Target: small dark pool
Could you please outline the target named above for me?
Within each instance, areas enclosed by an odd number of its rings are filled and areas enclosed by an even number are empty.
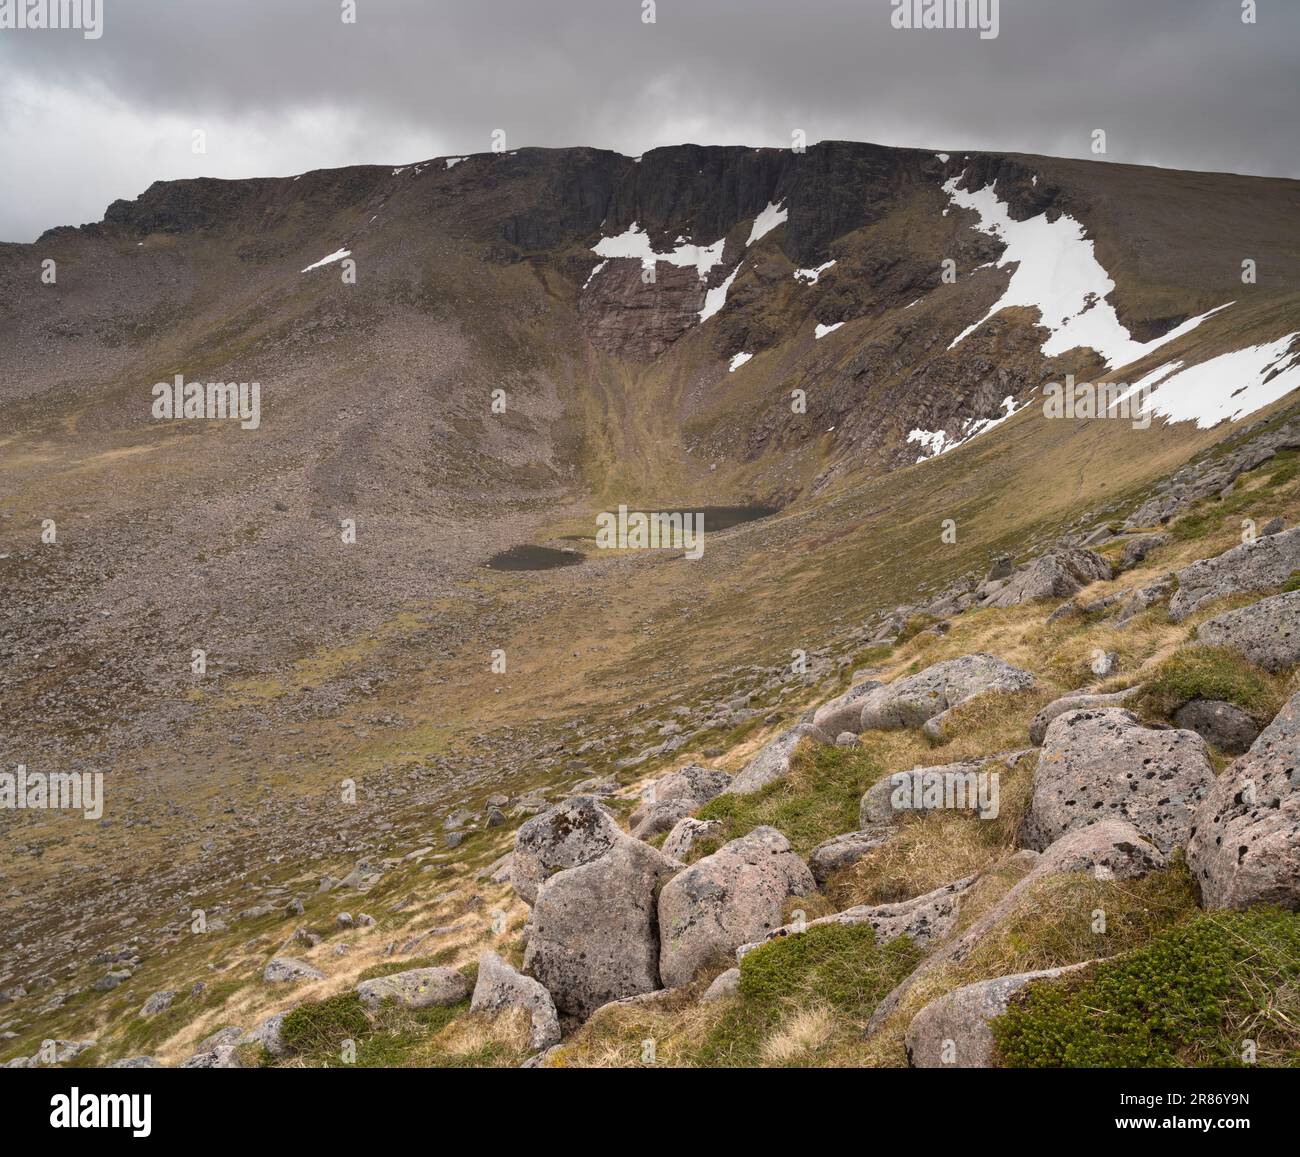
[[[583,563],[585,556],[579,551],[524,544],[511,547],[494,555],[487,564],[489,568],[502,571],[525,571],[546,570]]]
[[[706,506],[704,507],[684,507],[680,508],[668,507],[656,508],[668,510],[680,509],[704,516],[704,532],[724,530],[740,524],[765,518],[777,513],[780,508],[764,506]]]

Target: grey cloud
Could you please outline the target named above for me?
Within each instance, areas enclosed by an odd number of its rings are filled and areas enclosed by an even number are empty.
[[[659,0],[654,25],[642,23],[642,0],[357,0],[357,24],[343,25],[337,0],[104,0],[104,34],[91,42],[72,32],[0,31],[0,239],[29,240],[49,225],[98,219],[111,199],[135,196],[153,180],[195,175],[252,176],[352,163],[399,163],[434,155],[486,150],[493,129],[504,129],[510,146],[591,144],[630,153],[681,141],[787,146],[795,128],[817,139],[843,138],[947,149],[981,148],[1087,157],[1091,131],[1106,129],[1111,161],[1300,177],[1297,119],[1300,5],[1261,0],[1258,25],[1242,25],[1238,0],[1001,0],[998,39],[956,30],[900,31],[890,27],[891,0]],[[189,132],[201,126],[210,134],[207,155],[191,155]]]

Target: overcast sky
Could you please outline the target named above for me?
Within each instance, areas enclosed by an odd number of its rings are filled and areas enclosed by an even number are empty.
[[[110,200],[135,197],[157,178],[281,175],[355,163],[390,164],[490,149],[493,129],[504,129],[508,147],[594,145],[636,155],[654,146],[684,142],[788,146],[799,128],[810,142],[834,138],[942,149],[989,149],[1088,157],[1093,129],[1106,130],[1109,161],[1300,177],[1300,0],[1258,0],[1258,24],[1243,24],[1238,0],[1000,0],[997,38],[963,30],[892,28],[893,0],[657,0],[654,24],[643,21],[643,0],[356,0],[356,24],[343,23],[340,0],[102,0],[102,37],[88,40],[77,32],[0,28],[0,240],[29,241],[50,226],[100,220]],[[206,155],[192,152],[193,130],[206,132]]]

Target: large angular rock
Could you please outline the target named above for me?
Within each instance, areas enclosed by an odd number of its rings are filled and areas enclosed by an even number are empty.
[[[985,606],[1007,608],[1024,603],[1049,599],[1070,597],[1093,582],[1107,580],[1113,577],[1111,565],[1103,556],[1087,549],[1066,549],[1042,556],[1025,568],[1014,573],[999,590],[986,600]]]
[[[455,969],[447,967],[428,967],[408,970],[364,981],[355,988],[361,1003],[371,1010],[377,1009],[384,1000],[392,1000],[401,1007],[415,1010],[456,1004],[470,995],[471,989],[468,979]]]
[[[1239,652],[1251,662],[1271,672],[1280,672],[1300,663],[1300,590],[1271,597],[1211,619],[1200,626],[1197,633],[1199,641],[1208,645],[1227,647]]]
[[[1024,846],[1041,851],[1066,834],[1105,819],[1124,819],[1166,856],[1175,845],[1186,843],[1194,812],[1215,779],[1204,741],[1192,731],[1147,729],[1130,712],[1118,708],[1076,709],[1057,717],[1047,729],[1036,770],[1032,800],[1019,837]]]
[[[1181,706],[1172,718],[1179,728],[1193,731],[1221,751],[1231,755],[1243,755],[1259,735],[1261,728],[1251,715],[1233,704],[1215,700],[1195,699]]]
[[[476,983],[471,1000],[471,1011],[492,1013],[511,1008],[524,1008],[531,1017],[530,1047],[535,1050],[547,1049],[560,1042],[561,1032],[557,1010],[550,994],[537,980],[519,973],[494,952],[487,951],[480,958]]]
[[[654,781],[643,790],[641,803],[632,813],[629,822],[634,834],[641,838],[659,831],[668,831],[682,817],[710,800],[724,790],[731,781],[731,777],[725,772],[695,764],[690,764]],[[675,810],[672,805],[686,803],[685,811]],[[637,830],[643,826],[648,828],[644,831]]]
[[[1026,985],[1037,980],[1050,980],[1091,967],[1092,961],[1084,964],[1019,974],[982,981],[956,989],[925,1006],[912,1020],[904,1039],[909,1063],[914,1068],[987,1068],[992,1066],[995,1040],[989,1023],[1006,1012],[1011,998]]]
[[[777,736],[766,744],[727,785],[722,794],[750,794],[784,778],[789,774],[791,760],[796,749],[806,737],[817,743],[832,744],[834,739],[812,724],[799,724]]]
[[[858,733],[861,723],[861,701],[871,690],[882,685],[876,680],[867,680],[851,688],[846,692],[818,708],[814,714],[812,723],[826,733],[838,737],[845,732]]]
[[[1201,887],[1204,907],[1241,909],[1257,903],[1275,904],[1291,910],[1300,910],[1300,693],[1292,698],[1252,745],[1251,750],[1222,773],[1198,809],[1187,848],[1187,860]]]
[[[540,884],[555,873],[589,862],[601,856],[625,835],[606,806],[594,796],[576,796],[552,807],[524,823],[517,832],[511,868],[511,880],[517,894],[527,903],[534,904]]]
[[[1107,693],[1076,692],[1053,701],[1040,710],[1031,723],[1029,729],[1029,741],[1036,747],[1042,746],[1048,726],[1059,716],[1067,711],[1120,705],[1138,693],[1142,689],[1140,685],[1115,692]]]
[[[984,693],[1009,693],[1024,690],[1035,685],[1035,676],[990,654],[976,653],[936,664],[915,675],[872,690],[864,697],[859,726],[860,731],[920,727],[930,719]]]
[[[735,839],[667,882],[659,898],[660,972],[665,986],[676,987],[689,983],[699,968],[717,956],[730,955],[741,944],[757,941],[780,924],[783,906],[790,897],[812,893],[816,886],[810,871],[778,830],[761,826],[740,839]]]
[[[1216,557],[1195,562],[1177,573],[1179,588],[1171,600],[1169,611],[1171,619],[1180,622],[1205,602],[1232,594],[1280,588],[1294,571],[1300,570],[1300,526],[1282,533],[1261,537],[1252,542],[1240,545]]]
[[[684,866],[645,843],[625,835],[601,857],[557,873],[542,885],[535,900],[531,930],[524,958],[524,968],[547,988],[560,1011],[585,1017],[605,1003],[660,988],[659,947],[656,900],[660,884]]]

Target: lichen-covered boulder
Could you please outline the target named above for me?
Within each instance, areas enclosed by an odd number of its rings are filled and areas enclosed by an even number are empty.
[[[537,893],[523,968],[547,988],[560,1011],[586,1017],[601,1005],[663,987],[660,983],[658,926],[656,904],[660,884],[684,867],[648,844],[625,835],[598,858],[560,872],[546,880]]]
[[[487,951],[480,957],[478,973],[471,1001],[471,1012],[495,1013],[508,1008],[524,1008],[531,1017],[530,1047],[536,1050],[547,1049],[560,1042],[561,1032],[557,1011],[550,994],[540,982],[518,972],[494,952]]]
[[[1300,664],[1300,589],[1268,598],[1208,620],[1199,627],[1197,634],[1199,641],[1207,645],[1227,647],[1240,653],[1251,662],[1271,672],[1280,672]]]
[[[1069,832],[1109,819],[1124,819],[1166,855],[1177,845],[1185,843],[1191,829],[1193,814],[1215,780],[1205,743],[1195,732],[1145,728],[1132,713],[1119,708],[1071,710],[1057,717],[1048,727],[1035,772],[1033,796],[1019,836],[1021,844],[1041,851]]]
[[[704,858],[666,883],[659,898],[660,972],[665,986],[676,987],[689,983],[699,968],[715,957],[731,955],[739,945],[763,939],[769,931],[780,925],[783,907],[789,898],[814,892],[815,883],[809,869],[778,830],[762,826]]]
[[[415,1010],[456,1004],[470,995],[471,989],[468,979],[455,969],[447,967],[427,967],[408,970],[364,981],[355,988],[362,1004],[373,1011],[385,1000],[392,1000],[401,1007]]]
[[[1003,609],[1029,602],[1072,596],[1093,582],[1108,580],[1113,577],[1112,565],[1102,556],[1087,549],[1066,549],[1042,556],[1008,578],[1003,586],[988,598],[984,605]]]
[[[975,653],[936,664],[915,675],[871,690],[863,697],[859,731],[920,727],[930,719],[984,693],[1010,693],[1024,690],[1036,685],[1032,674],[988,653]]]
[[[1026,985],[1034,981],[1051,980],[1090,967],[1092,962],[1083,964],[1000,977],[957,988],[927,1005],[912,1019],[904,1039],[910,1066],[917,1068],[987,1068],[992,1066],[995,1042],[990,1023],[1006,1012],[1011,998]]]
[[[1229,595],[1245,592],[1264,591],[1280,588],[1295,570],[1300,570],[1300,526],[1282,533],[1261,537],[1233,548],[1213,558],[1196,561],[1178,572],[1178,590],[1170,601],[1169,614],[1174,621],[1181,621],[1206,602]]]
[[[1201,886],[1204,907],[1242,909],[1258,903],[1274,904],[1292,910],[1300,910],[1300,694],[1294,696],[1257,738],[1249,751],[1221,774],[1197,810],[1187,849],[1187,862]]]
[[[834,740],[812,724],[800,724],[780,734],[766,744],[727,785],[722,794],[750,794],[784,778],[789,774],[791,761],[798,746],[806,739],[822,744],[831,745]]]
[[[625,835],[605,804],[595,796],[576,796],[550,808],[524,823],[517,832],[511,866],[511,880],[517,894],[530,905],[535,901],[539,885],[554,873],[597,859]]]

